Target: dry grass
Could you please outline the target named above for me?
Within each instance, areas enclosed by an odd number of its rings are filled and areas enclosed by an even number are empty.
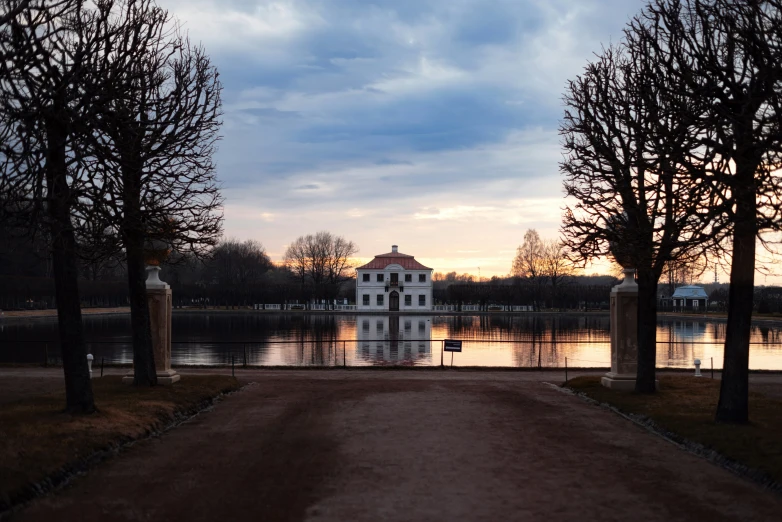
[[[751,424],[742,426],[715,423],[714,419],[719,393],[719,381],[709,379],[678,376],[660,376],[660,390],[655,395],[645,395],[611,390],[600,385],[600,376],[585,376],[570,380],[565,385],[598,401],[612,405],[624,412],[644,415],[665,429],[692,442],[699,443],[751,468],[763,472],[777,482],[782,482],[782,401],[759,393],[749,393]]]
[[[70,472],[84,467],[86,459],[103,450],[107,450],[160,429],[171,423],[180,415],[194,412],[215,396],[238,388],[238,381],[228,376],[187,376],[173,386],[160,386],[153,388],[137,388],[123,384],[120,376],[109,376],[92,381],[98,412],[92,415],[76,416],[63,413],[64,392],[36,396],[4,404],[0,413],[0,512],[30,496],[33,492],[36,484],[52,479],[56,483]]]

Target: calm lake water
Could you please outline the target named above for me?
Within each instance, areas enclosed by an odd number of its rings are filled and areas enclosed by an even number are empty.
[[[287,365],[298,366],[321,365],[440,365],[442,339],[463,339],[463,352],[454,354],[453,366],[564,367],[566,356],[570,367],[610,367],[609,315],[556,314],[449,316],[294,314],[176,312],[173,317],[173,365],[207,365],[230,364],[232,356],[238,366],[246,360],[249,365]],[[658,367],[691,367],[694,358],[700,358],[707,370],[713,356],[714,368],[721,368],[725,323],[714,320],[665,318],[658,319]],[[56,319],[6,319],[0,319],[0,363],[19,362],[42,362],[46,352],[52,362],[58,358]],[[84,316],[89,349],[99,363],[102,357],[107,363],[132,363],[129,315]],[[769,324],[752,326],[750,365],[752,369],[782,369],[782,326]],[[451,353],[444,353],[445,365],[451,364]]]

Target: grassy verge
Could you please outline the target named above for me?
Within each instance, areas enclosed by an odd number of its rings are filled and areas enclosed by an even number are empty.
[[[177,420],[197,411],[219,394],[237,389],[240,384],[229,376],[187,376],[173,386],[161,386],[154,388],[137,388],[123,384],[120,376],[107,376],[93,381],[93,386],[98,413],[87,416],[73,416],[61,412],[64,402],[64,392],[31,397],[15,402],[4,404],[0,414],[0,513],[46,489],[56,486],[75,472],[85,469],[119,446],[165,428]]]
[[[678,376],[660,376],[660,391],[654,395],[642,395],[611,390],[600,385],[600,376],[583,376],[568,381],[565,386],[582,393],[599,402],[610,404],[623,412],[645,416],[664,429],[687,441],[699,444],[764,475],[778,483],[782,483],[782,401],[757,393],[749,393],[751,424],[743,426],[716,424],[714,419],[719,393],[719,381]]]

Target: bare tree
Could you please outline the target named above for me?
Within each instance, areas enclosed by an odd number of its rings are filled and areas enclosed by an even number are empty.
[[[543,242],[543,274],[551,285],[552,307],[557,307],[559,292],[563,285],[571,279],[575,272],[575,268],[571,260],[568,258],[565,246],[560,240],[547,240]]]
[[[694,140],[691,114],[697,113],[697,101],[682,96],[664,68],[666,58],[650,45],[658,37],[655,26],[643,26],[628,29],[624,43],[605,49],[581,76],[569,82],[565,96],[566,112],[560,131],[564,139],[565,159],[561,165],[566,193],[574,202],[566,208],[563,230],[566,245],[574,258],[583,261],[611,254],[622,266],[636,268],[639,288],[637,393],[655,392],[657,284],[667,261],[691,257],[715,230],[711,221],[702,212],[709,204],[707,187],[692,182],[691,171],[710,161],[710,151]]]
[[[25,1],[1,0],[0,5],[0,53],[3,58],[0,62],[0,162],[0,193],[16,214],[32,225],[43,225],[50,241],[56,290],[59,334],[65,378],[66,410],[75,413],[91,413],[95,408],[87,364],[78,285],[77,219],[75,210],[82,195],[86,176],[84,138],[96,114],[96,94],[82,83],[91,76],[85,58],[94,55],[100,44],[97,28],[106,20],[101,9],[87,9],[77,0],[46,1],[42,0]]]
[[[539,310],[542,293],[542,289],[547,280],[545,254],[545,245],[538,233],[535,229],[529,229],[525,232],[523,243],[518,247],[512,263],[511,274],[515,277],[525,280],[533,284],[535,291],[533,302],[535,310]]]
[[[701,258],[695,258],[686,263],[676,260],[672,260],[665,264],[663,275],[664,280],[668,287],[669,294],[672,295],[676,288],[679,286],[691,284],[705,273],[709,262],[705,256]]]
[[[336,297],[341,284],[349,278],[349,271],[352,266],[351,257],[358,252],[358,248],[353,242],[324,231],[311,235],[301,236],[287,247],[284,257],[285,265],[303,284],[309,282],[315,287],[316,295],[329,298]]]
[[[634,28],[657,28],[659,37],[652,41],[656,53],[665,56],[665,71],[680,92],[690,100],[701,100],[701,110],[697,112],[701,143],[716,153],[702,173],[697,171],[699,184],[712,187],[712,199],[732,226],[730,284],[724,367],[716,419],[721,422],[744,423],[748,421],[748,366],[750,330],[756,262],[756,240],[763,230],[779,230],[782,223],[782,177],[779,170],[782,150],[782,24],[782,3],[778,0],[653,0],[634,23]]]
[[[92,150],[99,175],[93,178],[91,197],[95,203],[88,216],[95,219],[97,210],[100,225],[117,231],[115,248],[122,248],[126,256],[134,350],[134,384],[153,385],[157,383],[145,283],[145,264],[160,263],[155,257],[173,249],[180,254],[205,255],[219,240],[222,227],[221,198],[212,159],[221,121],[221,87],[216,70],[201,47],[193,46],[187,38],[169,30],[171,17],[151,0],[126,1],[102,0],[103,8],[112,14],[108,23],[102,26],[102,51],[90,63],[96,84],[91,87],[103,97]]]

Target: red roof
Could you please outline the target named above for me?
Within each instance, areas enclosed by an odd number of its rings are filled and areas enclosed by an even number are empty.
[[[391,252],[385,254],[377,255],[373,260],[366,264],[357,268],[357,269],[385,269],[388,265],[397,264],[408,270],[433,270],[415,260],[414,256],[404,254],[396,252]]]

